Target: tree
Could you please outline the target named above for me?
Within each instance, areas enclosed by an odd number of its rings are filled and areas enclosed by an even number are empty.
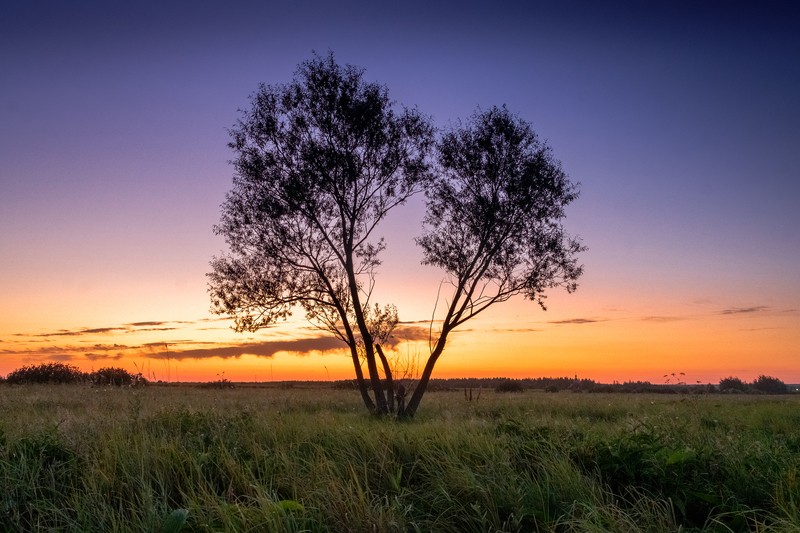
[[[88,374],[88,379],[95,385],[122,386],[129,386],[138,382],[137,377],[124,369],[116,367],[105,367]]]
[[[417,241],[424,253],[424,263],[442,268],[452,291],[439,326],[438,337],[431,345],[431,353],[406,408],[405,417],[414,415],[424,394],[435,365],[443,351],[449,334],[456,328],[493,305],[520,294],[545,308],[545,290],[561,286],[572,293],[584,268],[577,261],[577,254],[584,249],[579,240],[567,234],[562,225],[566,206],[578,197],[577,186],[571,183],[546,144],[540,141],[530,125],[504,108],[494,107],[486,111],[475,113],[466,124],[444,134],[437,145],[439,176],[426,190],[428,210],[424,220],[425,232]]]
[[[84,379],[86,375],[75,366],[59,362],[49,362],[35,365],[30,365],[24,366],[9,373],[6,378],[7,383],[12,384],[58,383],[62,384],[73,383],[81,383]]]
[[[719,383],[719,388],[720,392],[745,392],[748,388],[746,383],[737,377],[730,376],[725,378],[721,379]]]
[[[753,383],[753,389],[760,392],[768,394],[784,394],[788,393],[788,388],[782,380],[771,376],[763,375],[759,375],[757,379]]]
[[[359,389],[367,409],[387,414],[390,407],[382,386],[378,365],[379,358],[387,379],[391,377],[387,360],[376,347],[376,337],[387,337],[398,318],[393,306],[382,307],[371,300],[383,240],[372,238],[376,228],[391,209],[405,202],[431,179],[428,157],[433,144],[433,129],[428,119],[412,109],[395,110],[384,86],[364,81],[363,70],[349,65],[341,67],[330,54],[301,63],[291,84],[278,86],[261,85],[231,132],[235,171],[233,186],[222,207],[221,221],[214,230],[226,240],[231,253],[212,259],[209,286],[213,312],[234,317],[236,331],[254,331],[289,316],[296,307],[302,309],[310,323],[335,335],[349,347]],[[375,401],[370,397],[362,369],[362,357],[366,364]]]

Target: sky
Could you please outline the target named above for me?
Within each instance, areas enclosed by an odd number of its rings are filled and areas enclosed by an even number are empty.
[[[88,371],[113,365],[163,381],[230,380],[348,379],[354,372],[340,342],[308,327],[301,314],[258,333],[235,334],[228,319],[210,314],[206,278],[211,257],[225,253],[225,242],[212,231],[233,175],[228,133],[258,85],[288,83],[300,62],[332,50],[338,61],[365,68],[365,79],[384,84],[397,105],[416,107],[444,129],[478,110],[502,104],[531,123],[582,193],[568,211],[565,226],[589,248],[580,256],[586,270],[576,293],[550,292],[547,312],[522,298],[499,304],[452,335],[433,377],[484,376],[577,376],[603,381],[666,380],[712,383],[731,375],[750,381],[762,373],[800,384],[800,33],[800,9],[794,1],[724,1],[402,2],[115,2],[11,0],[0,17],[0,376],[24,365],[58,360]],[[419,196],[394,212],[378,230],[388,241],[375,291],[382,301],[396,303],[402,320],[392,351],[398,365],[413,369],[428,353],[424,336],[443,274],[422,264],[413,238],[420,235],[425,202]]]

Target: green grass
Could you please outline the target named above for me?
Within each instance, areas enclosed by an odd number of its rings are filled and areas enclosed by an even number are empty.
[[[136,389],[110,389],[79,386],[1,386],[0,397],[0,531],[467,531],[618,532],[708,531],[800,532],[800,397],[576,394],[564,393],[482,394],[480,401],[466,402],[461,391],[428,394],[416,420],[400,423],[367,416],[356,392],[321,389],[206,389],[173,386]]]

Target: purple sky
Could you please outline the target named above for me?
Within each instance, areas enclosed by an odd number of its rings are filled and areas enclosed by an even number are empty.
[[[588,244],[584,284],[596,312],[639,302],[663,302],[664,309],[711,301],[718,309],[755,308],[793,313],[795,326],[800,302],[800,9],[795,1],[729,2],[351,2],[48,2],[11,0],[0,13],[0,305],[0,338],[58,328],[91,328],[151,320],[195,320],[208,315],[204,276],[210,257],[224,249],[211,230],[231,181],[227,132],[258,83],[288,82],[299,62],[332,49],[339,61],[365,67],[367,79],[385,83],[395,101],[420,108],[442,128],[482,107],[504,104],[534,125],[583,192],[568,215],[568,227]],[[421,206],[415,204],[383,230],[390,242],[383,271],[387,279],[413,267],[391,260],[420,254],[412,246]],[[409,320],[426,318],[409,303],[400,315]]]

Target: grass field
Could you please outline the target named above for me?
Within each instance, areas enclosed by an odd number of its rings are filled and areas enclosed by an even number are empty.
[[[0,385],[0,531],[475,531],[723,531],[800,532],[800,396],[575,394],[532,392],[505,394],[483,391],[478,401],[466,401],[462,391],[428,393],[416,420],[400,423],[368,416],[356,392],[319,389],[242,388],[214,390],[183,386],[152,386],[139,389]]]

